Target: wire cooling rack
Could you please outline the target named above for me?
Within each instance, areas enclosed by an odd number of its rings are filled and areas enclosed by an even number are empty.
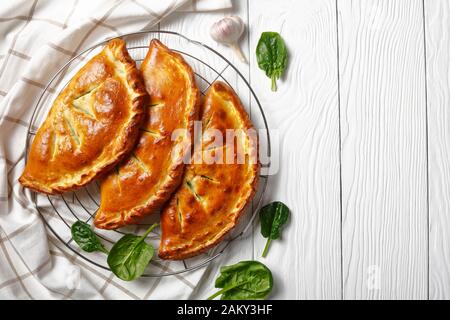
[[[194,70],[197,83],[203,95],[212,83],[217,80],[224,81],[235,90],[250,116],[255,127],[258,131],[258,136],[260,147],[259,158],[271,159],[270,137],[265,115],[257,96],[244,76],[232,63],[221,54],[207,45],[175,32],[157,30],[159,31],[143,31],[125,34],[120,37],[126,41],[129,53],[139,66],[146,54],[151,39],[157,38],[173,50],[181,54]],[[96,181],[77,191],[55,196],[48,196],[32,192],[32,198],[35,205],[49,229],[57,239],[78,256],[90,263],[104,269],[109,270],[105,256],[99,253],[85,253],[72,241],[70,227],[75,221],[81,220],[91,224],[99,205],[100,200],[99,183]],[[159,277],[173,275],[198,269],[206,265],[221,255],[235,239],[247,237],[257,212],[261,206],[268,180],[269,160],[267,164],[263,163],[256,195],[239,224],[227,237],[223,242],[208,252],[199,256],[181,261],[168,262],[155,257],[151,262],[143,277]],[[73,57],[54,74],[44,89],[35,106],[29,127],[26,142],[27,156],[33,139],[38,128],[47,114],[52,102],[80,67],[91,57],[100,51],[103,45],[111,39],[107,39],[90,47]],[[112,230],[105,230],[93,229],[109,248],[125,233],[142,234],[148,226],[159,219],[159,214],[153,214],[138,225]],[[148,236],[147,241],[158,247],[160,235],[158,227]]]

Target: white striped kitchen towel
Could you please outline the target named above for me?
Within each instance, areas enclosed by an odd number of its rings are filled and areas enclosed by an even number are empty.
[[[90,45],[106,38],[151,27],[175,10],[194,11],[223,9],[231,6],[231,0],[110,0],[106,1],[90,0],[20,0],[16,1],[3,1],[0,5],[0,195],[0,299],[187,299],[202,276],[203,270],[181,275],[161,278],[143,278],[131,283],[121,281],[108,271],[97,267],[82,259],[68,249],[47,230],[31,199],[31,193],[16,182],[24,167],[25,139],[33,108],[45,85],[53,74],[69,59]],[[161,271],[170,270],[172,261],[158,266]],[[71,280],[79,271],[79,281]]]

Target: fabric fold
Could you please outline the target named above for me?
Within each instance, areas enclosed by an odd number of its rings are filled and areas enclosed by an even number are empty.
[[[23,0],[1,5],[0,11],[0,34],[5,35],[0,44],[0,297],[6,299],[172,299],[185,299],[189,297],[203,274],[204,269],[175,276],[159,278],[144,278],[128,283],[120,280],[107,270],[95,266],[67,248],[61,240],[66,241],[71,239],[58,239],[47,227],[34,205],[32,193],[21,186],[17,180],[25,165],[25,144],[29,123],[38,98],[53,75],[70,59],[86,48],[100,41],[123,34],[149,28],[174,11],[210,11],[231,7],[231,0],[151,0],[126,0],[102,1],[94,7],[91,1],[81,0],[63,1],[27,1]],[[54,228],[66,228],[61,219],[60,214],[69,219],[76,219],[70,211],[55,214],[53,198],[39,195],[37,199],[46,221]],[[65,206],[80,206],[79,197],[83,196],[75,193],[64,196],[63,201],[72,201]],[[174,262],[157,262],[154,267],[160,273],[171,269]],[[90,208],[78,208],[88,215]],[[49,88],[50,92],[57,94],[57,88]],[[63,234],[71,235],[67,230]]]

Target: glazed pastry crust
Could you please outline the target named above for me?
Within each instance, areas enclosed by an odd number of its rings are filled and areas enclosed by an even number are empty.
[[[221,242],[226,235],[237,225],[239,219],[243,214],[255,193],[259,177],[260,166],[257,155],[258,144],[256,135],[247,134],[253,127],[248,116],[235,93],[230,87],[221,82],[215,82],[207,92],[202,112],[203,141],[201,147],[195,150],[192,161],[186,168],[182,184],[162,211],[161,216],[161,226],[162,232],[159,255],[163,259],[181,260],[192,257],[204,252]],[[225,146],[220,147],[215,143],[216,139],[209,134],[210,129],[219,130],[225,138],[227,129],[242,129],[243,134],[237,139],[230,141],[224,139]],[[226,161],[228,150],[231,150],[229,158],[234,160],[230,163]],[[239,155],[241,160],[237,160]]]
[[[75,75],[55,100],[47,117],[38,131],[32,143],[27,164],[19,180],[22,185],[36,191],[48,194],[56,194],[70,191],[83,186],[109,171],[123,159],[135,145],[144,114],[143,107],[148,100],[142,77],[134,62],[128,54],[124,41],[120,39],[113,39],[105,46],[102,51],[86,63]]]
[[[169,49],[155,38],[150,44],[149,50],[141,68],[147,90],[150,96],[150,104],[146,107],[147,117],[141,129],[141,136],[138,144],[129,157],[118,167],[117,171],[107,176],[101,183],[101,204],[94,221],[96,227],[104,229],[115,229],[122,226],[136,223],[144,217],[157,211],[170,197],[181,181],[185,165],[183,159],[191,148],[194,122],[198,117],[200,94],[195,82],[194,72],[181,55]],[[172,133],[181,128],[180,134],[176,140],[172,140]]]

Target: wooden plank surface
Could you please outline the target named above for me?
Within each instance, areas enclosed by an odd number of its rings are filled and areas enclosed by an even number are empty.
[[[260,258],[266,239],[262,238],[257,220],[248,234],[226,250],[224,255],[209,265],[190,299],[204,299],[216,290],[212,288],[220,266],[257,258],[273,271],[275,286],[271,299],[450,299],[450,0],[235,0],[233,9],[217,12],[187,13],[173,13],[159,25],[158,29],[174,31],[207,44],[230,60],[250,83],[261,103],[271,129],[275,174],[271,176],[264,203],[281,200],[291,208],[291,221],[284,230],[282,239],[272,242],[267,258]],[[255,48],[263,31],[278,31],[285,40],[289,53],[289,63],[286,75],[278,83],[278,92],[270,92],[270,81],[257,66]],[[227,15],[240,15],[247,27],[240,44],[250,64],[242,64],[228,48],[213,41],[208,33],[212,23]],[[234,88],[257,126],[261,127],[257,106],[244,83],[225,60],[209,55],[206,59]],[[189,60],[210,81],[220,77],[206,66]],[[183,51],[181,42],[171,44]],[[168,43],[170,36],[162,36],[161,40]],[[202,81],[200,89],[205,89],[208,83]]]
[[[273,136],[278,135],[279,139],[274,148],[279,167],[278,173],[271,177],[265,201],[282,200],[292,209],[292,219],[281,240],[273,243],[268,258],[260,259],[265,240],[260,236],[258,223],[254,225],[253,235],[234,245],[224,257],[210,266],[192,298],[202,299],[212,292],[218,266],[246,259],[259,259],[271,268],[275,276],[276,285],[272,298],[309,299],[377,299],[450,298],[450,236],[448,232],[450,221],[450,186],[446,177],[450,174],[450,136],[447,129],[450,93],[449,54],[450,47],[449,22],[450,8],[447,0],[425,0],[425,11],[420,0],[379,1],[374,0],[354,1],[347,0],[293,1],[248,0],[235,2],[234,10],[219,13],[177,14],[164,21],[160,28],[179,32],[210,45],[231,60],[251,83],[265,110]],[[254,52],[262,31],[279,31],[286,41],[290,54],[289,68],[276,93],[270,92],[270,82],[258,68]],[[250,27],[250,34],[242,39],[241,44],[250,60],[250,65],[241,64],[226,48],[209,39],[209,28],[212,23],[228,14],[238,14]],[[255,115],[255,105],[250,102],[241,83],[227,70],[229,76],[251,114]]]
[[[237,67],[244,77],[248,79],[249,71],[249,65],[243,63],[239,61],[229,48],[215,42],[209,35],[210,27],[213,23],[228,15],[237,15],[241,17],[247,25],[247,6],[245,1],[235,1],[233,5],[233,9],[219,12],[199,13],[175,13],[161,22],[160,29],[174,31],[192,39],[201,41],[221,53]],[[252,230],[242,239],[237,241],[229,248],[225,251],[223,255],[208,266],[204,275],[198,286],[193,293],[191,298],[196,299],[204,299],[217,290],[214,287],[214,281],[218,274],[218,270],[221,265],[230,264],[243,260],[249,260],[253,259],[253,244],[252,240],[253,236]],[[249,89],[245,87],[243,82],[238,79],[235,72],[227,68],[222,76],[233,86],[239,95],[248,112],[250,113],[249,98]],[[204,59],[210,63],[220,72],[226,67],[226,63],[222,60],[209,56]],[[249,54],[247,36],[247,28],[240,44],[243,51],[248,58]],[[214,80],[218,75],[212,72],[208,80]],[[202,56],[206,53],[202,50],[198,56]]]
[[[283,233],[283,240],[273,241],[267,258],[260,258],[266,240],[260,236],[259,225],[255,230],[255,257],[268,265],[275,276],[276,286],[273,297],[279,299],[341,299],[339,173],[339,137],[336,32],[335,2],[331,0],[309,1],[291,1],[251,0],[249,4],[250,46],[250,80],[267,114],[270,128],[279,133],[278,147],[274,155],[279,162],[279,172],[270,179],[266,202],[277,200],[285,202],[292,211],[291,221]],[[270,81],[258,67],[254,52],[262,31],[277,31],[283,36],[289,51],[289,67],[285,76],[278,84],[278,92],[270,91]]]
[[[430,253],[429,257],[430,275],[430,299],[450,299],[450,170],[450,132],[449,128],[450,122],[450,2],[445,0],[426,0],[425,5],[425,28],[426,44],[428,115],[429,166],[430,222],[429,230],[430,234]]]
[[[345,299],[400,299],[427,298],[427,176],[425,78],[422,0],[372,1],[360,1],[338,0],[338,13],[341,126],[342,145],[343,291]]]
[[[267,115],[271,129],[278,130],[281,141],[275,141],[274,150],[281,170],[271,178],[266,201],[281,200],[289,205],[294,215],[282,241],[274,242],[268,258],[261,260],[271,268],[276,278],[276,287],[273,298],[339,299],[341,295],[340,262],[339,159],[336,42],[335,26],[336,22],[334,0],[312,2],[308,1],[285,1],[281,5],[268,1],[258,1],[236,2],[233,11],[225,13],[186,15],[175,15],[162,23],[160,28],[179,32],[194,39],[199,39],[226,55],[250,81]],[[286,76],[279,84],[279,91],[275,93],[270,92],[270,82],[257,66],[254,51],[261,32],[268,30],[279,31],[283,36],[290,50],[290,69]],[[242,64],[224,47],[217,44],[209,38],[209,26],[226,14],[238,14],[250,27],[250,38],[244,37],[241,43],[251,65]],[[255,224],[253,249],[251,236],[233,245],[223,258],[210,266],[201,285],[194,293],[193,298],[203,298],[211,292],[218,265],[229,264],[246,259],[259,258],[265,243],[259,234],[259,226]],[[250,106],[252,116],[256,119],[256,106]],[[235,82],[238,92],[243,83]],[[246,100],[245,93],[242,89],[241,99]],[[289,276],[282,276],[289,270]],[[247,49],[249,40],[251,50]]]

